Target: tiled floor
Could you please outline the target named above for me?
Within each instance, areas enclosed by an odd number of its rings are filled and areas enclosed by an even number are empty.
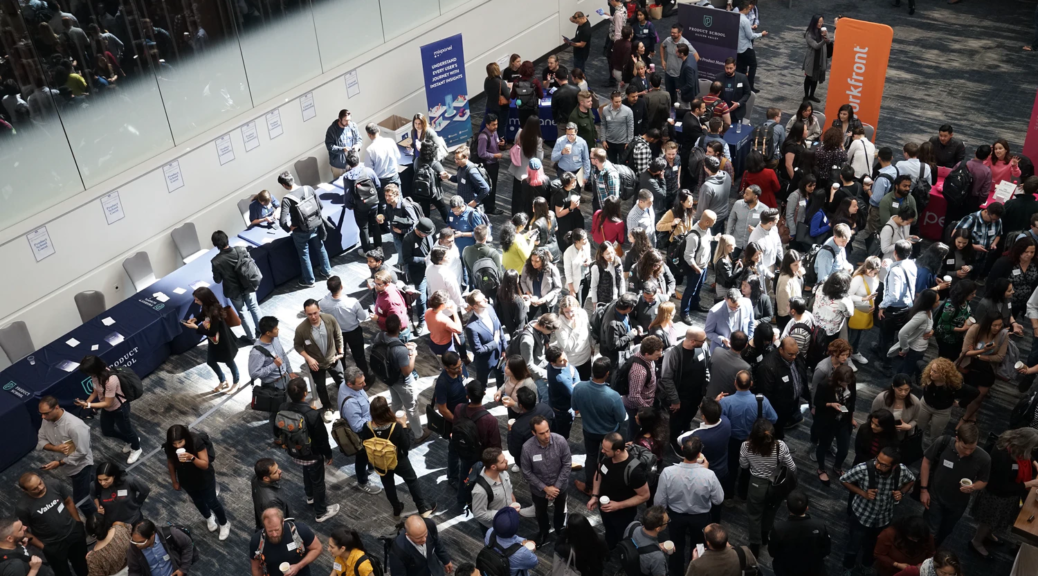
[[[1032,35],[1034,4],[1004,0],[970,1],[951,7],[937,0],[921,0],[918,14],[909,18],[906,8],[891,9],[886,0],[842,1],[798,0],[791,11],[784,1],[761,0],[762,27],[771,35],[758,43],[758,121],[768,105],[794,111],[802,94],[803,31],[812,13],[822,12],[829,21],[837,14],[888,23],[895,28],[895,37],[877,143],[898,148],[902,142],[927,138],[944,122],[951,122],[971,146],[1005,136],[1016,151],[1020,149],[1035,89],[1034,56],[1018,50]],[[190,526],[201,549],[201,561],[194,573],[207,576],[225,572],[244,573],[248,563],[248,541],[253,525],[249,484],[253,464],[259,457],[274,457],[287,472],[282,483],[298,519],[316,527],[304,501],[300,471],[284,454],[271,448],[264,415],[250,411],[248,391],[229,397],[210,393],[216,383],[200,349],[172,359],[146,381],[147,395],[134,405],[134,421],[143,437],[146,454],[131,472],[156,487],[144,508],[148,518]],[[222,500],[234,524],[231,538],[222,544],[205,531],[203,522],[184,494],[172,492],[161,453],[156,453],[167,428],[174,423],[193,424],[211,434],[218,451],[216,465]],[[471,561],[479,547],[479,532],[473,521],[448,508],[454,497],[445,482],[446,445],[442,440],[427,443],[410,454],[426,494],[441,505],[435,518],[455,561]],[[382,555],[377,536],[394,531],[390,508],[384,495],[369,496],[355,489],[352,461],[338,454],[328,475],[329,499],[344,505],[340,514],[317,530],[323,540],[335,525],[357,528],[377,557]],[[808,431],[803,427],[787,435],[803,473],[800,482],[811,498],[812,514],[826,520],[834,537],[831,571],[836,574],[846,535],[845,494],[841,487],[824,488],[813,477],[814,464],[808,460]],[[960,553],[966,574],[1007,574],[1013,560],[1006,548],[995,549],[991,560],[984,563],[965,549],[972,523],[967,517],[946,545]],[[322,287],[297,291],[290,283],[262,304],[264,313],[278,316],[287,335],[301,319],[301,301],[324,296]],[[1000,432],[1005,427],[1005,414],[1016,401],[1015,391],[998,386],[981,414],[982,431]],[[362,294],[367,271],[356,253],[341,256],[332,263],[351,293]],[[13,487],[18,475],[47,461],[41,454],[34,454],[0,476],[9,494],[0,501],[0,513],[11,514],[18,490]],[[859,372],[859,421],[888,375],[877,372],[874,361]],[[605,64],[600,55],[605,29],[597,29],[588,74],[593,88],[604,94]],[[418,369],[422,377],[421,411],[430,400],[432,380],[437,373],[434,358],[423,345]],[[723,515],[734,542],[746,542],[746,520],[741,507],[724,509]],[[94,437],[95,460],[121,459],[120,446],[97,433]],[[503,177],[499,205],[507,212],[511,190],[510,178]],[[918,514],[923,507],[911,500],[899,507],[898,514]],[[331,563],[326,554],[314,564],[315,575],[329,572]],[[517,476],[513,476],[521,500],[529,501],[525,483]],[[574,452],[583,452],[579,425],[571,437]],[[473,99],[474,123],[481,121],[482,98]],[[546,575],[552,557],[542,553],[542,566],[534,572]],[[532,536],[536,531],[533,522],[525,519],[520,533]],[[584,510],[583,499],[569,498],[571,511]],[[240,369],[245,370],[246,350],[237,357]],[[388,394],[384,386],[377,384],[371,394]],[[404,486],[399,486],[405,503],[412,509]],[[377,328],[368,324],[365,334],[370,337]],[[656,24],[664,32],[671,19]],[[493,411],[504,421],[504,408]],[[506,215],[493,218],[498,227]],[[824,83],[818,96],[824,100]],[[302,361],[293,353],[293,364]]]

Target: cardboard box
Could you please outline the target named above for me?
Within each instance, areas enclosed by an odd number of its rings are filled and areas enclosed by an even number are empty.
[[[377,123],[380,129],[380,135],[391,139],[399,145],[407,147],[410,146],[410,132],[412,128],[412,122],[408,119],[397,115],[393,115]]]

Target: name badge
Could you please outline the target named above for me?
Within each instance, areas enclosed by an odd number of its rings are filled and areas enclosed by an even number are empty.
[[[738,88],[742,88],[743,87],[743,83],[737,83],[736,87]]]
[[[696,360],[698,361],[702,361],[704,357],[704,355],[701,351],[698,355],[697,353]]]
[[[948,460],[944,460],[943,463],[944,466],[950,469],[954,469],[954,463]]]
[[[789,381],[789,376],[783,376],[782,379],[782,381],[788,383]]]
[[[65,509],[65,507],[63,503],[59,503],[57,510],[60,513],[64,511]]]
[[[761,362],[763,358],[763,356],[762,355],[758,355],[758,357],[756,359],[757,362]]]
[[[128,490],[122,489],[124,490],[118,490],[117,492],[117,496],[120,497],[124,497],[128,496]]]
[[[167,554],[162,557],[163,561],[168,561],[170,560],[170,556]]]
[[[462,178],[460,181],[461,184],[466,184],[466,179]]]
[[[579,155],[577,154],[573,154],[572,157],[572,161],[575,163],[579,163],[581,159]]]
[[[1017,268],[1012,271],[1012,275],[1015,276],[1021,275],[1022,273],[1021,269]]]
[[[1007,302],[1006,305],[1008,310],[1011,310],[1012,306],[1012,304],[1011,302]]]
[[[344,569],[342,565],[337,562],[333,562],[333,570],[338,572],[342,572]]]
[[[892,202],[892,208],[899,208],[900,204],[900,202]]]
[[[799,204],[800,207],[806,207],[807,205],[807,201],[806,199],[800,201]]]
[[[534,462],[538,462],[542,461],[543,458],[542,455],[538,454],[534,455],[533,454],[532,461]]]
[[[286,550],[291,551],[293,551],[297,549],[297,543],[293,541],[294,542],[289,542],[286,546]]]
[[[308,346],[312,344],[312,341],[308,339],[306,340],[305,341],[305,345],[309,345]]]
[[[953,259],[948,259],[946,262],[947,265],[953,265],[955,264],[955,260]]]
[[[608,473],[608,469],[604,464],[600,467],[602,474],[606,474]]]
[[[1017,471],[1019,470],[1019,466],[1017,463],[1013,463],[1011,466],[1011,470]]]
[[[674,166],[670,169],[672,169],[672,171],[676,173],[679,169],[679,166]]]

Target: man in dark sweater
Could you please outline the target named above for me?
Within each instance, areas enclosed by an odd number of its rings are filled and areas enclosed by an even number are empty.
[[[966,158],[966,153],[964,144],[960,139],[953,137],[953,127],[949,124],[945,124],[940,127],[938,136],[931,137],[930,142],[933,148],[934,155],[937,165],[943,167],[952,168]]]
[[[579,87],[569,81],[569,70],[564,66],[560,65],[555,74],[555,81],[559,86],[552,96],[552,114],[555,121],[558,126],[564,126],[569,120],[570,115],[577,106],[577,98],[580,91]]]
[[[320,412],[311,408],[305,400],[307,393],[307,382],[301,378],[295,378],[289,382],[287,389],[288,401],[280,406],[278,413],[289,412],[299,414],[304,418],[310,443],[309,448],[310,456],[292,458],[296,463],[301,465],[303,469],[304,488],[306,495],[307,503],[313,505],[317,523],[321,523],[336,515],[340,509],[340,504],[326,505],[325,465],[332,465],[333,456],[327,430]]]
[[[260,312],[255,290],[251,289],[250,280],[238,271],[249,270],[252,261],[251,268],[262,278],[248,250],[244,247],[230,247],[228,235],[224,232],[217,229],[211,236],[212,244],[221,251],[211,261],[212,274],[215,282],[222,284],[223,293],[231,302],[242,321],[241,325],[245,333],[246,344],[252,344],[257,335],[255,331],[259,324]],[[247,307],[252,319],[251,327],[245,312]]]
[[[738,123],[745,115],[745,107],[751,93],[751,85],[746,75],[736,71],[736,60],[733,56],[725,59],[724,71],[715,77],[715,81],[720,82],[722,86],[721,98],[729,107],[732,123]]]
[[[807,495],[799,490],[794,490],[787,498],[786,502],[789,513],[788,519],[775,522],[768,545],[768,551],[773,560],[772,566],[776,576],[823,576],[827,574],[825,558],[829,556],[831,549],[831,539],[824,521],[812,518],[808,513],[809,508]]]
[[[428,297],[426,275],[427,257],[431,253],[434,243],[432,235],[435,231],[435,226],[431,220],[423,217],[419,219],[416,227],[405,236],[402,241],[402,252],[400,256],[399,263],[405,266],[408,278],[411,283],[418,291],[421,296],[414,302],[414,309],[418,316],[419,322],[418,332],[423,331],[425,321],[426,301]]]
[[[255,475],[251,482],[251,491],[257,530],[262,527],[262,517],[263,511],[269,508],[279,508],[286,517],[291,517],[289,506],[280,493],[280,480],[282,476],[282,470],[272,458],[262,458],[256,462],[254,467]]]

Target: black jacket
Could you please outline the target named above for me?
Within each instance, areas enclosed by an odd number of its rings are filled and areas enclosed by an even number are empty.
[[[764,360],[754,369],[754,382],[753,391],[764,395],[772,405],[778,415],[780,421],[789,421],[799,409],[801,401],[810,402],[810,387],[804,360],[798,355],[794,363],[794,368],[798,371],[800,383],[800,391],[795,391],[791,368],[785,359],[781,357],[779,349],[776,348],[765,356]]]
[[[242,285],[242,281],[236,270],[239,262],[253,260],[246,247],[229,247],[219,252],[211,261],[212,271],[214,282],[221,283],[224,295],[228,298],[236,298],[248,291]]]
[[[773,559],[772,567],[776,576],[823,576],[827,575],[825,559],[831,552],[831,538],[824,521],[811,518],[809,514],[802,517],[790,516],[787,520],[775,522],[768,545],[768,551]]]
[[[312,409],[308,403],[304,402],[299,403],[291,402],[286,402],[279,407],[279,411],[287,410],[304,415],[310,436],[311,443],[311,447],[315,457],[322,457],[326,460],[331,459],[333,455],[329,440],[327,429],[324,424],[321,412],[317,410]]]
[[[164,547],[170,557],[174,571],[178,570],[186,575],[190,573],[190,567],[199,560],[199,554],[190,536],[175,526],[161,526],[156,529],[155,540],[161,539]],[[128,550],[127,557],[128,572],[129,576],[151,576],[151,570],[142,550],[138,547],[131,545]]]
[[[714,80],[722,84],[721,98],[730,106],[734,103],[740,103],[740,107],[735,111],[741,114],[745,112],[745,107],[751,93],[750,85],[747,76],[740,72],[736,71],[732,77],[728,77],[723,71],[716,76]]]
[[[432,234],[420,238],[416,230],[412,230],[402,239],[402,253],[400,261],[406,268],[410,282],[416,286],[424,280],[427,266],[426,258],[431,252],[434,245]]]
[[[287,502],[281,498],[280,491],[280,482],[265,483],[254,476],[251,481],[251,489],[255,520],[257,529],[262,527],[261,519],[263,511],[269,508],[279,508],[283,513],[286,518],[292,517]]]
[[[624,104],[632,110],[634,118],[634,135],[639,136],[645,134],[649,128],[646,121],[647,117],[647,104],[640,96],[638,101],[632,104],[627,100],[625,99]]]
[[[407,540],[406,532],[401,531],[394,540],[389,555],[390,576],[444,576],[446,564],[450,563],[450,558],[444,545],[438,535],[436,524],[427,518],[425,522],[428,533],[425,544],[428,556],[422,557],[416,547]]]
[[[533,409],[528,412],[524,412],[516,419],[507,435],[507,447],[509,452],[517,462],[521,459],[523,446],[527,440],[533,437],[533,432],[530,425],[530,421],[536,416],[543,416],[551,423],[554,418],[554,411],[545,400],[535,405]]]
[[[578,106],[578,96],[580,89],[572,84],[568,83],[564,86],[558,88],[552,96],[552,113],[555,123],[559,127],[560,135],[565,135],[565,126],[569,121],[570,114]],[[594,143],[588,143],[590,147]]]
[[[387,205],[384,212],[386,221],[390,224],[391,229],[396,228],[402,231],[402,233],[392,232],[395,238],[402,238],[414,228],[420,218],[413,203],[407,199],[401,199],[399,208]]]
[[[628,317],[629,327],[625,326],[624,322],[617,318],[616,311],[617,300],[610,304],[605,311],[602,324],[601,345],[602,353],[614,361],[614,372],[619,369],[620,364],[625,361],[630,354],[629,347],[635,341],[636,333],[633,329],[635,325],[633,318]]]

